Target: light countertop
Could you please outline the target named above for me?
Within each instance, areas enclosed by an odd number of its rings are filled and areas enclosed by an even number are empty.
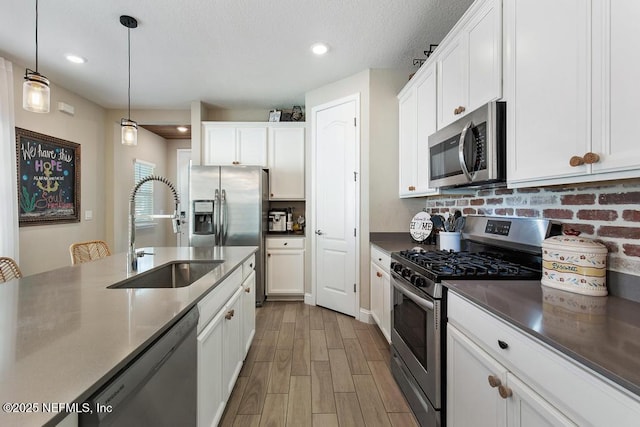
[[[258,249],[254,246],[242,247],[200,248],[179,247],[148,248],[144,251],[155,253],[139,258],[138,273],[129,271],[125,252],[92,262],[66,267],[0,284],[0,402],[37,403],[41,407],[37,413],[23,414],[0,412],[0,425],[40,425],[59,422],[66,414],[42,413],[42,403],[62,403],[83,402],[120,369],[136,356]],[[177,260],[212,260],[225,260],[220,266],[189,286],[181,288],[159,289],[107,289],[108,286],[158,266]]]

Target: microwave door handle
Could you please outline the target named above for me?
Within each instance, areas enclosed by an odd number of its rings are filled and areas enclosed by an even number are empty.
[[[458,148],[459,160],[460,166],[462,171],[467,178],[469,182],[472,182],[474,178],[469,171],[465,162],[464,155],[464,148],[466,137],[468,130],[475,126],[473,121],[469,121],[463,129],[460,136]]]

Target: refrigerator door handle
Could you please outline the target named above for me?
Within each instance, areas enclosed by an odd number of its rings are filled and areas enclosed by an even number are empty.
[[[214,198],[214,236],[215,240],[214,244],[219,246],[221,237],[220,216],[219,212],[220,210],[220,197],[219,190],[216,188]]]
[[[226,192],[223,188],[221,194],[221,245],[226,244],[227,232],[228,209],[227,205],[226,196]]]

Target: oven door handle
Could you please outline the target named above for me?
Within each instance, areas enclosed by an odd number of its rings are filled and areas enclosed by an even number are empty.
[[[422,308],[426,310],[434,311],[434,306],[433,302],[424,299],[420,297],[413,293],[410,287],[402,283],[397,280],[393,280],[393,286],[400,292]]]

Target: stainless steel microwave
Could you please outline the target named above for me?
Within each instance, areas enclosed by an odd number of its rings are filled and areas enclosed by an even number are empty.
[[[444,188],[469,186],[480,187],[486,185],[506,182],[506,106],[505,102],[492,102],[486,104],[430,136],[428,140],[429,148],[429,166],[430,188]]]

